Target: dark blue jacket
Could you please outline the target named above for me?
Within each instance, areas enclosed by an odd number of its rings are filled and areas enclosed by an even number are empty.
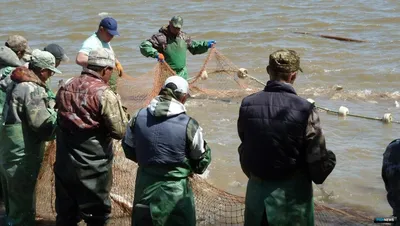
[[[145,109],[139,111],[135,124],[134,131],[136,138],[136,149],[141,151],[136,153],[137,161],[140,167],[141,166],[182,163],[186,158],[187,153],[186,152],[186,130],[190,117],[183,113],[167,119],[152,116],[146,107]]]
[[[238,130],[242,143],[239,149],[242,168],[246,169],[250,173],[258,177],[266,180],[273,179],[284,179],[293,175],[296,171],[306,168],[306,149],[305,138],[308,119],[313,109],[313,105],[306,100],[298,96],[292,86],[283,82],[273,81],[269,81],[264,90],[249,96],[243,99],[240,109],[240,113],[238,121]]]

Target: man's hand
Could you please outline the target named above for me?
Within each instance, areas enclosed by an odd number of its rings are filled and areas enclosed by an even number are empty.
[[[214,40],[210,40],[207,42],[208,48],[209,48],[213,47],[216,43],[216,41]]]
[[[116,62],[116,69],[117,69],[119,73],[119,77],[121,77],[123,73],[123,69],[122,65],[118,62]]]
[[[160,62],[164,62],[165,59],[163,54],[162,53],[158,53],[158,56],[157,54],[156,59]]]

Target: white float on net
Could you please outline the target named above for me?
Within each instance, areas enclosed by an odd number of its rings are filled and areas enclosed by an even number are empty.
[[[385,113],[382,119],[383,122],[386,123],[391,123],[393,121],[393,117],[392,117],[391,113]]]
[[[315,101],[313,99],[309,98],[306,100],[312,104],[315,104]]]
[[[349,109],[348,108],[344,106],[340,106],[339,111],[338,109],[338,114],[341,116],[347,116],[345,115],[349,114]]]
[[[247,77],[248,72],[247,69],[243,68],[241,68],[237,71],[237,74],[238,78],[239,78],[243,79]]]
[[[206,70],[202,70],[204,71],[202,72],[200,77],[202,80],[206,80],[208,78],[208,74]]]

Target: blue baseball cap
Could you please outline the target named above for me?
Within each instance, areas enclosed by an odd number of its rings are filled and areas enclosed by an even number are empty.
[[[114,36],[118,35],[119,37],[119,32],[117,30],[117,22],[114,18],[110,17],[105,17],[107,18],[102,19],[99,25],[100,26],[106,29],[109,34],[113,36]]]

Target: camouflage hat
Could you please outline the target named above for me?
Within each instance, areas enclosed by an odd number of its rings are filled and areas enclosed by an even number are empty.
[[[5,44],[11,49],[15,52],[24,51],[30,52],[30,46],[29,48],[27,39],[22,36],[18,35],[10,35]]]
[[[93,50],[91,51],[88,56],[88,65],[104,67],[110,67],[114,68],[115,66],[115,58],[114,54],[111,50],[104,48],[99,48],[95,50]]]
[[[293,50],[283,49],[273,52],[269,57],[269,65],[271,68],[277,72],[294,72],[299,70],[303,72],[300,66],[300,58],[298,54]]]
[[[171,22],[174,27],[177,28],[182,28],[183,24],[183,18],[179,16],[175,16],[171,18]]]
[[[36,67],[44,69],[48,69],[56,73],[57,73],[61,74],[62,72],[55,67],[55,58],[50,52],[44,51],[37,49],[36,49],[32,51],[32,57],[30,63],[31,64]]]

